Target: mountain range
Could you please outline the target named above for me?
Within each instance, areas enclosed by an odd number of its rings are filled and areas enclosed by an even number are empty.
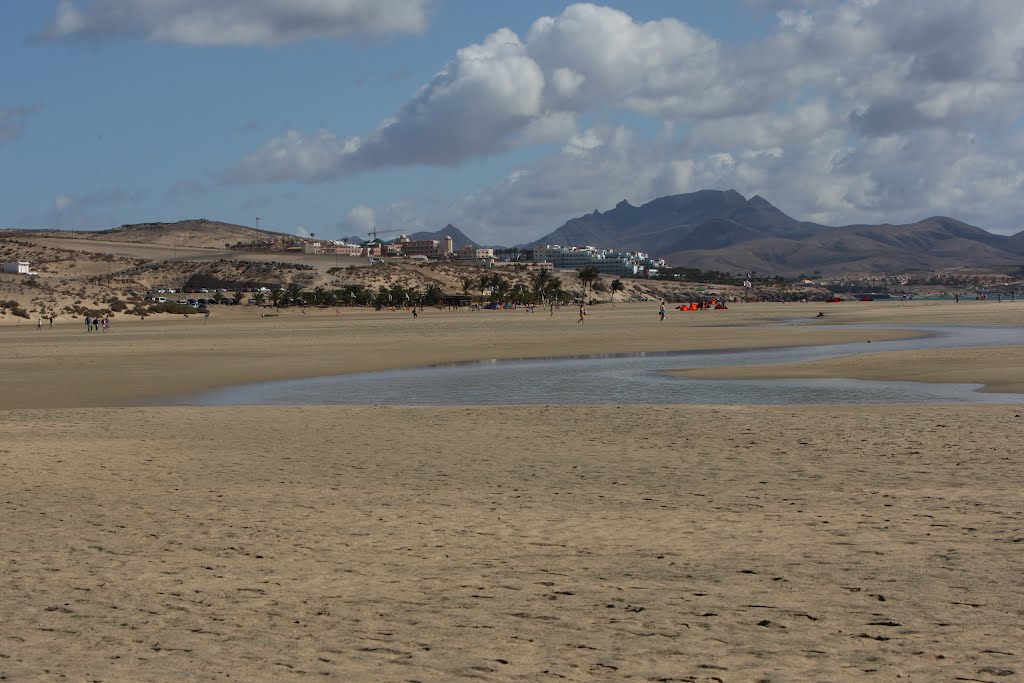
[[[910,224],[829,226],[793,219],[759,195],[747,199],[735,190],[706,190],[659,198],[638,207],[624,200],[607,212],[596,211],[570,220],[556,230],[524,247],[546,244],[585,245],[627,251],[643,251],[672,265],[730,272],[751,272],[793,275],[818,271],[828,274],[859,272],[895,272],[915,269],[934,270],[961,267],[988,267],[1024,264],[1024,231],[1012,236],[997,235],[949,217],[936,216]]]
[[[592,246],[623,251],[643,251],[674,266],[723,271],[781,275],[903,272],[910,270],[934,271],[960,268],[1019,269],[1024,262],[1024,230],[1012,236],[998,235],[949,217],[935,216],[910,224],[828,226],[794,219],[758,195],[748,199],[734,190],[702,190],[697,192],[661,197],[637,207],[624,200],[606,212],[596,211],[570,220],[552,232],[519,248],[550,244]],[[295,236],[202,219],[176,222],[127,225],[105,231],[69,233],[72,237],[181,246],[224,247],[234,243],[271,239],[291,239]],[[451,223],[439,231],[410,233],[411,240],[453,238],[454,248],[480,245]],[[361,242],[366,238],[350,237],[350,241]],[[390,238],[396,231],[381,232]]]

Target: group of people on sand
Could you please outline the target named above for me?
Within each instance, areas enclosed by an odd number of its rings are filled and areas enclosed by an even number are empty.
[[[94,317],[87,315],[85,318],[86,331],[89,332],[102,330],[104,332],[108,332],[110,325],[110,320],[109,316],[106,316],[101,319],[98,315]]]

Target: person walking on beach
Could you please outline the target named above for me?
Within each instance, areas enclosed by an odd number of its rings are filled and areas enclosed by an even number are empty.
[[[579,306],[579,315],[578,324],[581,324],[585,322],[585,317],[587,314],[585,304],[582,300]]]
[[[110,322],[109,316],[107,316],[102,319],[102,331],[105,333],[109,330]]]
[[[91,318],[88,314],[85,318],[85,323],[87,332],[91,332],[92,330],[92,320]]]
[[[659,309],[659,317],[660,321],[664,321],[666,314],[666,307],[665,302],[666,301],[662,300]]]
[[[53,329],[54,320],[54,316],[50,313],[48,320],[49,318],[49,329]]]
[[[37,326],[37,331],[41,331],[43,326],[43,320],[41,317],[38,319]]]

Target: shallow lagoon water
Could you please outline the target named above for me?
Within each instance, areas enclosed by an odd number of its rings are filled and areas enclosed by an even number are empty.
[[[569,358],[478,361],[423,368],[250,384],[210,392],[181,402],[190,405],[528,405],[624,404],[732,404],[795,405],[805,404],[1024,403],[1024,394],[980,393],[976,385],[830,379],[806,380],[710,380],[675,377],[664,374],[666,370],[809,361],[867,352],[1020,344],[1023,340],[1019,329],[1005,327],[911,325],[898,327],[928,334],[921,338],[868,343],[876,326],[858,326],[864,333],[864,341],[832,345],[720,351],[699,351],[622,354]],[[755,340],[757,329],[745,328],[741,331]]]

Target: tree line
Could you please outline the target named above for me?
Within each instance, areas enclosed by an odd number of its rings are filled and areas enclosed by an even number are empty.
[[[299,305],[332,306],[368,306],[378,308],[394,306],[440,306],[454,298],[484,301],[495,303],[525,305],[530,304],[563,303],[579,299],[590,300],[594,292],[605,292],[610,290],[612,299],[626,288],[619,278],[605,286],[596,267],[584,267],[575,272],[581,290],[567,290],[562,279],[545,267],[530,274],[528,282],[512,282],[499,273],[485,274],[478,277],[465,277],[461,279],[462,297],[444,292],[438,284],[431,284],[423,288],[418,286],[406,287],[399,284],[380,286],[375,290],[359,283],[336,288],[318,286],[308,290],[295,283],[271,291],[238,292],[233,295],[234,303],[241,304],[248,296],[257,305],[271,305],[277,308]],[[218,302],[225,298],[218,292],[214,297]]]

